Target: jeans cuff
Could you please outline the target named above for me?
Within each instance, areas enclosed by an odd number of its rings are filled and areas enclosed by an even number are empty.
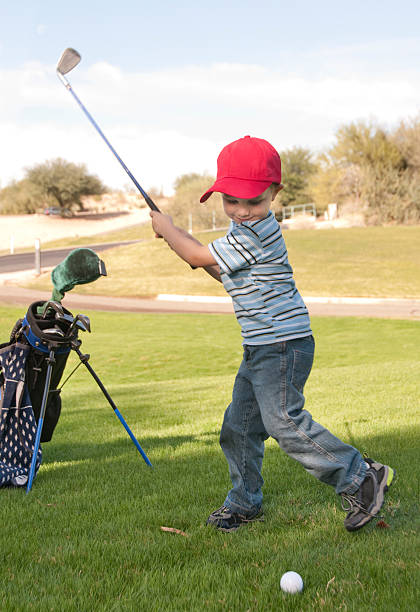
[[[345,490],[340,492],[339,495],[344,494],[353,495],[360,487],[364,480],[366,475],[367,467],[365,462],[362,457],[360,464],[358,472],[352,477],[352,482]]]
[[[252,514],[259,511],[261,507],[251,506],[253,507],[245,507],[238,504],[234,502],[230,499],[228,494],[225,500],[224,505],[228,508],[233,512],[241,514],[246,516],[247,515]]]

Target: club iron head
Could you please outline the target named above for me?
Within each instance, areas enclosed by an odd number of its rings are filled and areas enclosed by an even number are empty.
[[[76,317],[77,321],[77,325],[82,331],[86,331],[91,332],[90,321],[89,317],[86,315],[80,314]]]
[[[50,310],[54,311],[56,317],[57,313],[60,317],[64,317],[64,312],[63,307],[60,302],[52,300],[45,302],[42,313],[42,319],[46,319],[48,314]]]
[[[71,323],[66,335],[67,339],[77,335],[77,329],[86,332],[91,332],[90,321],[89,316],[82,314],[75,315],[72,323]]]
[[[64,75],[71,71],[72,69],[76,67],[81,60],[81,56],[75,49],[71,48],[67,48],[62,54],[57,65],[56,70],[59,74]]]
[[[62,315],[58,312],[56,312],[55,318],[56,320],[65,322],[69,324],[73,323],[74,317],[70,314],[63,313]]]
[[[43,330],[43,334],[46,334],[52,337],[55,336],[59,337],[60,338],[64,338],[65,334],[64,333],[61,329],[54,327],[55,328],[51,328]]]

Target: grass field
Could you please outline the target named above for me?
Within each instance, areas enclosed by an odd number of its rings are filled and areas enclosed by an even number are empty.
[[[233,534],[223,534],[205,526],[207,515],[223,502],[229,483],[226,464],[218,445],[218,432],[241,354],[238,326],[233,317],[220,315],[157,315],[90,312],[93,334],[83,336],[83,349],[91,354],[91,362],[155,466],[148,469],[87,371],[81,368],[63,389],[63,412],[52,442],[43,445],[44,460],[29,496],[22,490],[0,490],[0,609],[7,611],[45,610],[140,611],[243,611],[292,610],[413,611],[418,609],[419,577],[419,432],[418,363],[419,323],[391,320],[323,318],[312,320],[318,346],[315,365],[306,389],[307,404],[314,417],[345,440],[396,468],[397,479],[386,500],[382,518],[389,527],[380,529],[375,522],[353,535],[343,529],[344,514],[333,490],[319,483],[281,452],[272,439],[267,444],[264,466],[266,522],[251,525]],[[306,587],[301,595],[284,595],[279,588],[280,576],[291,568],[302,575]],[[0,337],[7,339],[13,322],[24,313],[20,308],[0,307]],[[162,532],[161,527],[176,528],[183,533]],[[72,353],[67,369],[78,359]]]
[[[284,234],[297,285],[301,293],[306,296],[348,296],[410,298],[420,298],[420,226],[395,226],[321,230],[286,230]],[[223,287],[201,270],[191,271],[190,267],[179,260],[163,241],[154,239],[150,225],[133,227],[126,231],[80,239],[74,246],[81,246],[103,241],[142,239],[146,242],[105,251],[102,255],[108,269],[108,277],[97,280],[94,284],[75,288],[78,293],[91,293],[118,296],[152,296],[162,293],[170,293],[200,295],[225,295]],[[46,273],[27,286],[49,290],[51,286],[50,274]],[[223,232],[204,232],[196,236],[206,244]],[[65,246],[62,241],[42,246],[46,247]]]

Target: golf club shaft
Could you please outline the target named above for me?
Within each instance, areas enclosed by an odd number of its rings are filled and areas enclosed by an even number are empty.
[[[121,165],[141,194],[150,208],[155,211],[161,212],[149,196],[143,189],[117,153],[93,118],[82,103],[72,88],[69,82],[61,72],[57,72],[60,79],[68,90],[72,95],[91,123],[98,132],[102,138]]]
[[[79,357],[86,367],[100,388],[107,400],[110,405],[113,409],[118,418],[126,430],[134,444],[148,466],[153,467],[150,461],[132,432],[128,425],[115,404],[106,389],[97,375],[86,359],[78,348],[74,348]]]

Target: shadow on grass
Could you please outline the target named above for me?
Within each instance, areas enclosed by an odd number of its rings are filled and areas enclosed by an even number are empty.
[[[196,504],[201,498],[204,504],[221,504],[230,485],[227,465],[218,444],[218,431],[208,431],[192,435],[173,435],[146,437],[139,440],[142,447],[153,464],[154,469],[148,468],[130,439],[123,434],[114,440],[88,441],[61,440],[44,445],[44,459],[37,480],[45,486],[56,486],[57,481],[91,482],[90,489],[95,490],[98,480],[106,479],[111,490],[122,493],[140,478],[143,496],[163,496],[158,506],[170,508],[170,503],[179,495],[193,497]],[[333,489],[318,482],[270,440],[266,446],[263,473],[265,481],[264,492],[264,502],[266,513],[281,524],[312,524],[323,505],[337,504],[337,498]],[[393,467],[397,475],[386,503],[395,525],[411,525],[418,520],[420,497],[420,482],[418,474],[412,467],[418,463],[419,457],[418,441],[420,433],[420,427],[398,429],[371,437],[358,437],[357,443],[360,450],[369,449],[369,456]]]
[[[252,524],[234,534],[224,534],[204,526],[208,514],[222,503],[229,485],[227,466],[218,444],[217,432],[209,430],[192,435],[183,434],[145,437],[140,442],[156,468],[148,468],[123,430],[112,440],[84,440],[76,444],[67,432],[44,446],[44,460],[29,497],[21,490],[1,490],[3,524],[12,516],[11,527],[4,531],[2,556],[18,577],[28,564],[28,533],[37,533],[36,541],[32,539],[25,585],[33,580],[33,559],[43,558],[44,573],[40,579],[42,585],[51,576],[50,588],[63,598],[62,573],[69,568],[76,567],[63,591],[67,597],[83,585],[104,602],[104,610],[121,592],[121,584],[132,584],[133,600],[124,609],[146,609],[146,601],[169,599],[160,609],[202,609],[199,603],[205,588],[208,600],[215,603],[211,610],[339,609],[347,597],[353,596],[352,610],[385,609],[382,599],[371,606],[371,593],[385,588],[390,609],[397,606],[400,595],[392,590],[395,581],[412,603],[409,570],[417,560],[414,549],[415,522],[418,518],[418,477],[413,467],[418,461],[418,428],[401,428],[375,436],[358,437],[357,444],[369,449],[373,457],[396,467],[398,478],[385,501],[384,517],[389,529],[378,529],[376,520],[357,534],[348,534],[343,527],[344,514],[332,488],[319,483],[282,452],[272,440],[267,443],[263,474],[265,479],[265,522]],[[278,608],[278,579],[282,572],[292,568],[303,574],[305,581],[305,604]],[[112,575],[116,566],[123,568],[123,577],[105,586],[101,576]],[[161,525],[182,530],[188,537],[162,532]],[[229,594],[229,608],[217,606],[217,601]],[[11,583],[16,600],[23,587]],[[250,608],[248,599],[252,594],[260,604]],[[183,580],[187,594],[184,602],[180,586]],[[331,598],[330,608],[317,600]],[[242,597],[240,608],[237,602],[238,594]]]
[[[96,459],[100,460],[105,458],[126,456],[131,451],[138,452],[134,444],[126,434],[111,441],[73,440],[54,442],[54,438],[51,442],[42,444],[44,458],[43,464],[77,461],[83,459]],[[175,450],[182,446],[194,444],[202,444],[206,446],[214,445],[218,440],[219,432],[215,430],[194,435],[179,435],[137,438],[144,451],[148,454],[163,448]]]

